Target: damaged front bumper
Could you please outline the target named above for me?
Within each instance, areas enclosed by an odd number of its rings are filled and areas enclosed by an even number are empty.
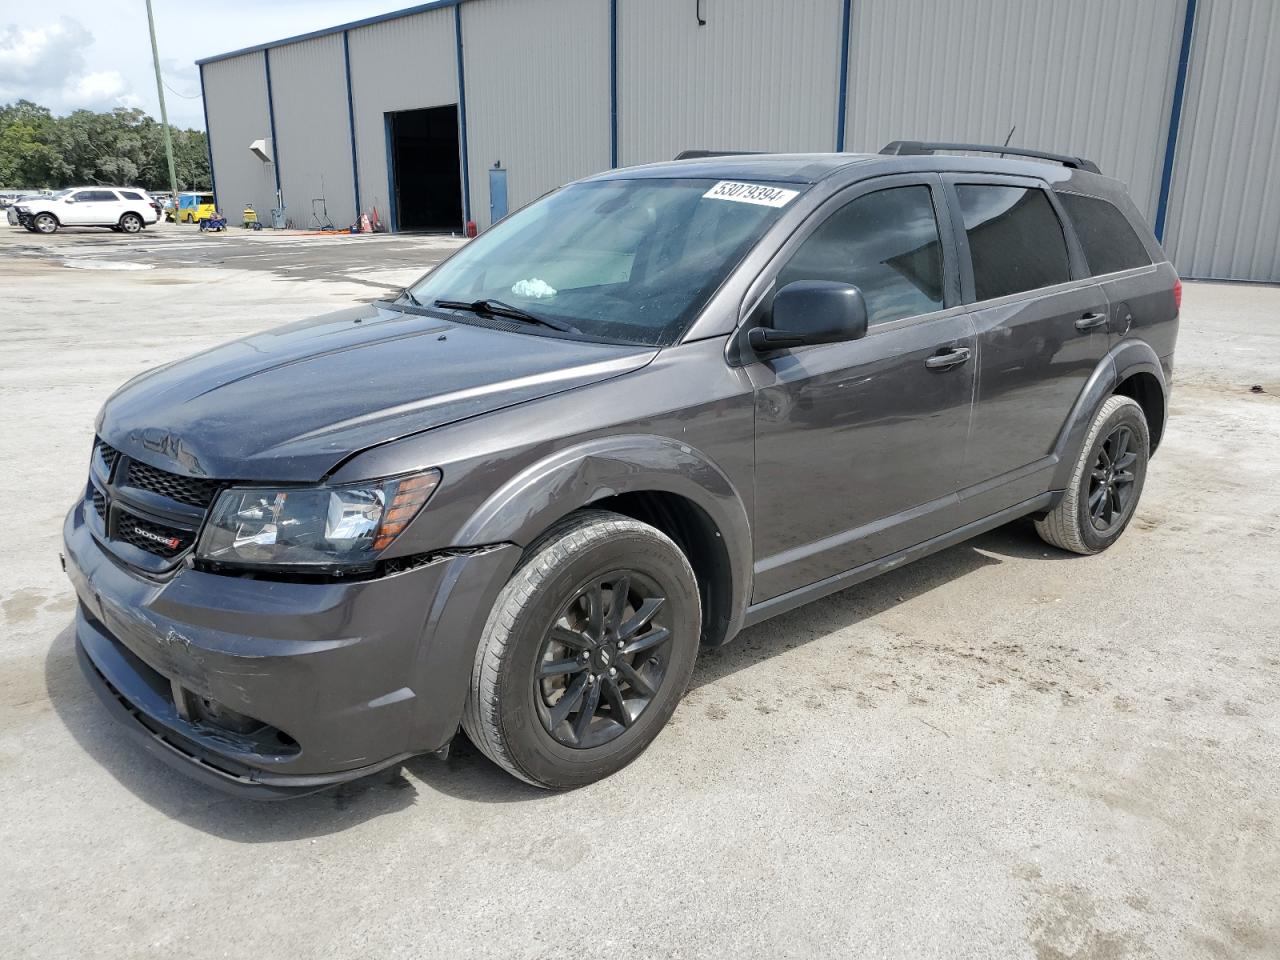
[[[146,577],[126,566],[99,546],[85,522],[83,502],[75,505],[64,523],[65,566],[77,593],[76,638],[79,658],[89,683],[118,719],[155,755],[200,780],[233,793],[266,798],[303,794],[371,774],[413,755],[441,749],[457,730],[478,638],[494,599],[519,558],[519,548],[503,544],[456,554],[369,581],[294,583],[225,576],[183,566],[163,580]]]

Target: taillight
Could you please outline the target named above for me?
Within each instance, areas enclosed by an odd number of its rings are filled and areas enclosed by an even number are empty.
[[[1180,310],[1182,299],[1183,286],[1180,277],[1174,281],[1173,294],[1176,308]]]

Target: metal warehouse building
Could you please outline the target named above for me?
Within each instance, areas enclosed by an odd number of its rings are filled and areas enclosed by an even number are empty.
[[[686,148],[786,151],[874,151],[895,138],[1001,143],[1015,126],[1012,144],[1090,157],[1109,175],[1125,180],[1184,276],[1280,281],[1280,3],[1275,0],[747,0],[439,0],[420,6],[199,61],[218,204],[233,217],[247,202],[263,213],[279,206],[293,226],[348,225],[374,209],[391,229],[456,229],[471,219],[480,227],[564,182],[607,168],[667,159]]]

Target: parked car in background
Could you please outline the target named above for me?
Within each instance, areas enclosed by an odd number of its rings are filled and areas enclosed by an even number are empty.
[[[171,210],[167,211],[166,218],[172,220],[176,218],[177,222],[186,223],[195,223],[216,216],[214,197],[213,193],[191,192],[183,192],[178,195],[178,203],[175,216],[175,211]]]
[[[612,774],[637,757],[662,729],[681,698],[700,650],[728,642],[742,629],[1024,516],[1049,544],[1083,555],[1107,550],[1131,522],[1166,421],[1182,285],[1123,186],[1082,158],[1038,153],[1033,160],[942,155],[941,149],[1027,154],[1014,148],[892,143],[883,154],[717,156],[608,171],[560,189],[504,219],[396,297],[262,333],[141,374],[110,396],[98,415],[87,479],[64,524],[65,569],[77,592],[76,643],[88,683],[147,750],[213,785],[262,797],[310,792],[446,748],[459,728],[502,769],[538,787],[571,788]]]
[[[144,192],[140,188],[92,186],[62,190],[47,197],[25,199],[13,205],[8,212],[9,222],[35,232],[50,235],[65,226],[81,226],[104,227],[127,233],[137,233],[145,227],[158,221],[158,214]]]

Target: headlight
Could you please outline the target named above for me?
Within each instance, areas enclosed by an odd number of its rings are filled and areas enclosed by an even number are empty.
[[[16,208],[17,212],[25,214],[30,213],[30,208],[25,206],[17,206]]]
[[[410,476],[350,485],[303,488],[232,488],[221,492],[212,510],[197,549],[198,558],[217,563],[277,567],[359,567],[371,565],[378,554],[389,546],[421,509],[440,481],[440,471],[431,470]]]

